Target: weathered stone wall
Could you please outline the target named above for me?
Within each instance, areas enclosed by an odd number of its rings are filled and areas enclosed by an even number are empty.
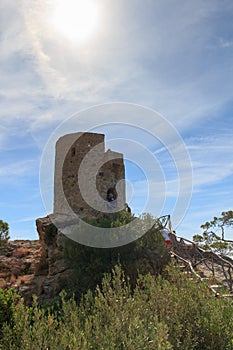
[[[57,141],[56,148],[55,168],[54,191],[54,213],[70,215],[74,212],[82,216],[95,217],[100,212],[104,211],[107,206],[107,191],[112,188],[117,190],[117,198],[119,209],[122,208],[125,202],[125,185],[123,181],[116,187],[120,180],[125,180],[125,171],[123,157],[122,153],[113,152],[109,150],[105,153],[104,135],[95,133],[75,133],[63,136]]]

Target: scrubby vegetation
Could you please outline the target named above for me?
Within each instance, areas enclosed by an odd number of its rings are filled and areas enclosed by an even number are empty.
[[[8,241],[10,237],[9,232],[9,227],[8,223],[3,221],[4,220],[0,220],[0,248]]]
[[[35,297],[33,306],[27,306],[21,298],[13,291],[0,290],[0,350],[87,350],[91,349],[100,350],[142,350],[146,349],[161,350],[233,350],[233,304],[231,298],[215,298],[209,289],[205,282],[190,280],[187,275],[180,272],[178,267],[164,262],[168,253],[165,247],[164,239],[159,231],[161,223],[158,221],[153,228],[140,238],[130,244],[117,248],[101,249],[84,246],[66,239],[64,249],[64,254],[74,272],[74,285],[63,291],[52,305],[39,305]],[[133,217],[128,213],[121,214],[95,222],[96,226],[115,227],[130,221]],[[150,269],[152,261],[156,261],[156,255],[160,265],[156,266],[153,275],[147,273]],[[147,213],[142,219],[142,223],[152,219]]]
[[[74,275],[69,285],[66,289],[67,293],[74,292],[77,299],[89,289],[94,290],[97,284],[100,284],[105,273],[110,273],[116,264],[120,263],[126,275],[130,277],[131,287],[135,286],[138,274],[144,274],[148,272],[148,265],[146,261],[152,265],[154,269],[153,273],[157,273],[161,272],[165,264],[169,261],[170,257],[166,248],[164,239],[162,235],[159,231],[161,228],[161,222],[152,217],[150,214],[143,214],[140,218],[140,226],[153,222],[155,224],[146,234],[134,241],[126,245],[113,248],[96,248],[82,245],[68,238],[64,237],[64,256],[69,265],[73,270]],[[130,213],[124,211],[112,214],[103,218],[88,220],[92,225],[103,227],[118,227],[126,224],[134,218]]]
[[[62,293],[60,302],[55,303],[51,308],[40,307],[35,299],[32,307],[25,306],[12,292],[0,292],[0,306],[2,311],[0,319],[0,349],[49,350],[101,349],[105,350],[122,349],[143,349],[166,350],[172,349],[197,350],[228,350],[233,349],[233,308],[231,299],[214,299],[204,282],[196,284],[172,266],[168,266],[162,275],[156,277],[149,275],[139,276],[136,286],[133,290],[120,267],[116,266],[111,274],[105,275],[101,285],[93,292],[89,292],[84,295],[80,303]]]

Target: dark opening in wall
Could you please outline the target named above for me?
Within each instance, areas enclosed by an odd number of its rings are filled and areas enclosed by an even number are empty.
[[[107,200],[110,202],[117,199],[117,193],[115,188],[113,187],[111,188],[109,188],[107,192]]]
[[[71,155],[72,157],[75,156],[76,151],[75,147],[72,147],[71,151]]]

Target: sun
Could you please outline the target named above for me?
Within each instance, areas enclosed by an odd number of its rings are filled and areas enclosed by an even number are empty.
[[[93,0],[58,0],[54,3],[54,7],[52,17],[52,25],[57,32],[64,37],[69,40],[80,44],[84,43],[94,35],[97,28],[98,10],[96,4]]]

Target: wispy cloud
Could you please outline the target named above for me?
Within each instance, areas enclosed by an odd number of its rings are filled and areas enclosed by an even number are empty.
[[[232,96],[227,72],[229,67],[214,63],[209,65],[199,62],[202,58],[201,50],[204,49],[204,53],[210,61],[211,54],[206,45],[216,30],[211,20],[218,11],[218,1],[211,1],[211,12],[209,4],[199,1],[185,4],[179,0],[170,12],[170,2],[157,5],[152,2],[147,4],[147,9],[138,1],[126,3],[120,1],[118,5],[109,5],[108,1],[101,1],[102,17],[106,27],[100,28],[95,39],[82,47],[72,45],[67,41],[61,40],[57,33],[51,30],[48,2],[41,0],[32,7],[29,0],[23,0],[16,9],[14,1],[2,1],[2,49],[1,61],[3,65],[0,87],[4,97],[1,116],[6,115],[13,120],[24,116],[31,125],[34,134],[36,126],[47,128],[47,121],[59,122],[62,118],[60,113],[67,118],[67,109],[71,112],[92,104],[115,100],[131,101],[154,107],[164,114],[181,129],[188,127],[209,111],[215,110]],[[45,112],[37,110],[46,96],[65,101],[63,105],[49,107]],[[220,89],[214,87],[224,78],[226,78]],[[134,17],[130,15],[132,6],[134,10]],[[211,23],[206,31],[206,22]],[[11,26],[7,26],[10,18]]]
[[[222,181],[229,176],[233,175],[233,164],[232,153],[233,145],[232,136],[225,133],[222,135],[209,136],[207,135],[198,139],[192,138],[188,143],[188,148],[191,155],[194,174],[195,188],[200,190],[200,186],[206,186],[214,183],[218,183]]]
[[[35,222],[35,217],[33,216],[29,217],[25,217],[14,221],[14,223],[20,223],[29,222],[33,222],[31,221]]]
[[[219,39],[220,45],[220,47],[225,48],[229,48],[233,47],[233,40],[229,40],[222,38]]]
[[[159,111],[176,127],[185,139],[191,157],[194,174],[194,195],[202,194],[206,186],[214,186],[219,195],[225,192],[220,185],[227,182],[233,176],[232,155],[232,117],[230,104],[233,98],[232,85],[232,72],[233,68],[232,53],[233,43],[231,33],[233,29],[231,15],[233,11],[232,1],[226,0],[223,6],[216,0],[186,2],[178,0],[174,7],[174,1],[150,1],[144,2],[137,0],[111,2],[104,0],[97,2],[101,8],[101,19],[99,28],[94,40],[87,41],[84,46],[73,45],[59,36],[50,26],[51,15],[47,0],[39,0],[32,5],[31,0],[19,0],[16,7],[15,0],[2,0],[0,4],[0,107],[0,152],[10,152],[10,157],[4,156],[0,166],[0,184],[13,183],[26,177],[33,179],[38,168],[38,157],[53,129],[61,122],[79,110],[97,104],[113,101],[121,101],[137,103]],[[176,165],[167,151],[166,145],[153,140],[143,134],[137,138],[154,153],[163,170],[167,184],[167,195],[170,200],[176,197],[178,175],[175,165],[184,170],[182,155],[176,159]],[[85,125],[80,120],[73,124],[73,130],[85,130]],[[160,135],[167,135],[167,145],[169,140],[166,129],[157,124]],[[183,190],[188,189],[190,178],[183,176]],[[138,182],[136,188],[139,196],[144,194],[142,183]],[[142,117],[138,114],[131,117],[135,124]],[[31,153],[32,143],[41,149]],[[224,124],[226,113],[229,120]],[[156,202],[156,191],[153,198]],[[221,203],[227,204],[222,198]],[[126,136],[122,131],[121,136]]]
[[[21,161],[13,163],[8,164],[4,166],[0,166],[0,177],[3,182],[3,178],[4,179],[9,181],[9,178],[15,177],[30,176],[32,173],[32,171],[35,172],[35,164],[36,164],[34,160],[28,160],[26,161]]]

